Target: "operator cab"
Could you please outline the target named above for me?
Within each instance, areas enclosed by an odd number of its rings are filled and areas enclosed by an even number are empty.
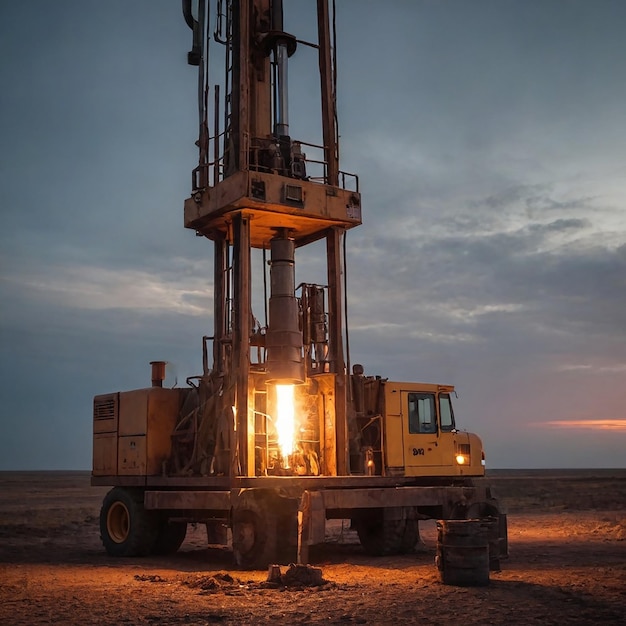
[[[417,476],[484,476],[484,459],[482,443],[475,434],[457,431],[451,397],[454,390],[452,386],[421,383],[403,383],[386,381],[385,386],[385,411],[386,473],[392,475]]]

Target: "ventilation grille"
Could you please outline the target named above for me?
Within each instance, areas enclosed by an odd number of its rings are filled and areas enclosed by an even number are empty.
[[[296,185],[284,184],[284,197],[285,201],[294,202],[294,203],[303,204],[304,200],[302,187]]]
[[[98,398],[94,400],[94,420],[112,419],[116,417],[116,395],[103,398]]]

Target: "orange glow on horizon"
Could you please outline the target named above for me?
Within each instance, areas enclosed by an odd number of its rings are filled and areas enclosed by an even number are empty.
[[[626,430],[626,418],[620,418],[618,419],[602,419],[558,420],[545,422],[545,425],[558,427],[562,428],[581,429],[606,430]]]

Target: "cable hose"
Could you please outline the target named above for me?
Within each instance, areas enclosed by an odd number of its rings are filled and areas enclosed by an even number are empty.
[[[349,332],[347,293],[348,295],[347,279],[347,248],[346,243],[347,237],[347,233],[344,229],[343,236],[343,257],[344,279],[344,316],[345,334],[346,356],[346,372],[349,377],[350,373],[350,368],[351,364],[350,357]],[[351,399],[352,392],[351,385],[348,385],[348,398]]]

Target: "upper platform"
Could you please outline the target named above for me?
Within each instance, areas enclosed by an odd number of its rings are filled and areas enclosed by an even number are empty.
[[[230,223],[233,215],[243,211],[250,217],[250,244],[256,248],[268,248],[270,240],[274,237],[278,228],[289,228],[298,246],[321,238],[329,227],[337,226],[347,229],[361,225],[361,198],[358,192],[311,181],[292,178],[271,173],[252,171],[238,171],[211,187],[197,191],[184,202],[184,226],[212,239],[220,232],[230,241]]]

